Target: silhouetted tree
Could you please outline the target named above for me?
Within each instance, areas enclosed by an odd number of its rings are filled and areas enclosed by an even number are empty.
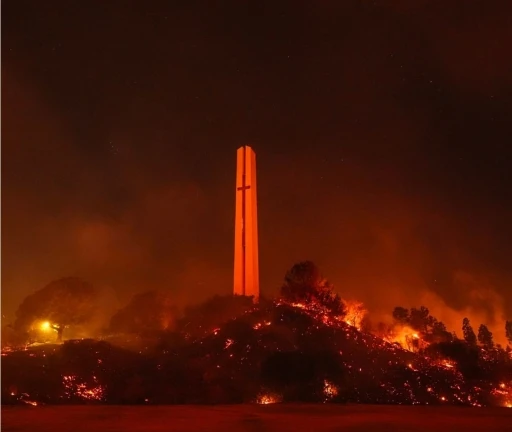
[[[478,348],[474,345],[470,345],[460,340],[456,340],[449,342],[433,343],[425,349],[425,354],[434,358],[438,357],[445,360],[447,358],[453,360],[457,363],[457,368],[466,378],[475,379],[481,378],[481,372],[479,365],[479,361]]]
[[[493,337],[487,326],[483,324],[481,324],[478,331],[478,340],[480,344],[487,348],[492,348],[494,344],[493,341]]]
[[[170,294],[162,291],[149,291],[141,293],[135,294],[127,305],[112,316],[110,323],[110,330],[114,332],[129,333],[150,332],[173,329],[175,324],[177,309]]]
[[[477,338],[468,318],[467,317],[463,319],[462,328],[464,340],[470,345],[476,345],[477,341]]]
[[[392,312],[393,317],[399,324],[411,327],[419,333],[421,333],[423,338],[430,343],[448,342],[453,340],[453,334],[447,331],[446,325],[429,314],[429,309],[424,306],[417,308],[412,308],[409,310],[398,305]]]
[[[38,321],[47,321],[50,327],[57,331],[59,341],[62,340],[64,329],[70,326],[82,324],[88,321],[93,317],[95,310],[95,301],[98,295],[97,290],[89,283],[79,278],[68,277],[54,281],[25,298],[19,307],[16,313],[15,329],[19,331],[28,331],[39,325]]]
[[[405,308],[398,306],[396,307],[395,307],[392,314],[394,319],[398,322],[404,325],[408,324],[409,322],[409,310]]]
[[[433,317],[429,317],[431,318],[430,323],[430,327],[427,333],[427,339],[433,342],[439,343],[442,342],[451,342],[454,338],[453,334],[448,331],[444,323],[440,321]]]
[[[505,326],[506,333],[506,337],[509,343],[512,344],[512,321],[506,321]]]
[[[333,287],[321,274],[316,264],[310,261],[296,263],[286,274],[284,283],[281,289],[281,297],[290,302],[311,304],[315,302],[323,306],[336,315],[343,315],[345,311],[344,305],[340,297],[333,291]]]
[[[426,333],[428,328],[429,324],[432,324],[432,316],[431,318],[427,307],[421,306],[419,309],[415,308],[411,308],[410,313],[410,317],[409,322],[411,327],[421,332]]]

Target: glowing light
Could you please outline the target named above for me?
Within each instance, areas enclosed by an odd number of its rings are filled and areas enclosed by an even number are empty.
[[[51,330],[51,323],[48,321],[43,321],[40,326],[40,330],[44,331],[46,332]]]

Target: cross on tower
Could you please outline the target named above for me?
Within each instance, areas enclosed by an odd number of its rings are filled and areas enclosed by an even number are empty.
[[[255,153],[249,146],[242,146],[237,151],[237,174],[236,197],[235,226],[235,248],[234,293],[240,295],[254,296],[256,302],[259,295],[258,252],[257,212],[256,193],[256,172]]]
[[[250,189],[250,185],[246,185],[246,168],[245,163],[243,167],[242,182],[242,186],[237,187],[237,191],[242,191],[242,289],[243,295],[246,295],[246,228],[246,194],[246,190]],[[244,148],[244,162],[246,157],[245,146]]]

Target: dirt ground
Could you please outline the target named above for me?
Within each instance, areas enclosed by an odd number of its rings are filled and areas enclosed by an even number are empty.
[[[512,431],[512,409],[502,408],[483,409],[473,408],[439,407],[308,405],[275,405],[196,406],[62,406],[26,407],[2,407],[1,431],[59,432],[63,431],[80,432],[110,432],[217,431],[227,432],[242,431],[254,432],[259,431],[315,431],[345,431],[350,432],[359,431],[394,432],[409,431],[420,432],[424,431],[433,432],[451,431],[456,432],[491,431]]]

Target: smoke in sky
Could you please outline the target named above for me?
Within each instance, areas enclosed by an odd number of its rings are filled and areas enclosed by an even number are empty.
[[[2,310],[10,317],[24,296],[61,276],[78,275],[114,290],[121,305],[135,292],[157,289],[171,290],[181,305],[231,291],[234,208],[235,149],[249,142],[257,152],[259,183],[260,260],[262,289],[267,296],[276,293],[286,270],[298,260],[313,259],[344,297],[360,298],[375,315],[389,314],[395,305],[426,306],[451,329],[460,332],[462,318],[468,314],[474,327],[485,321],[499,337],[503,318],[512,316],[509,263],[511,211],[503,153],[508,130],[505,113],[511,113],[512,61],[498,41],[512,40],[511,28],[497,6],[460,15],[437,2],[398,2],[373,8],[359,3],[339,9],[335,3],[295,10],[289,17],[283,10],[255,12],[259,20],[224,10],[209,11],[220,20],[207,20],[201,27],[191,11],[148,14],[129,8],[115,22],[99,16],[94,36],[80,27],[69,29],[37,9],[38,5],[23,9],[6,8],[2,76]],[[117,30],[136,27],[159,33],[143,32],[144,38]],[[15,24],[20,19],[32,19],[31,30],[21,30]],[[78,19],[78,11],[62,10],[66,23]],[[51,23],[56,29],[52,40],[40,36]],[[472,25],[478,13],[478,30]]]

